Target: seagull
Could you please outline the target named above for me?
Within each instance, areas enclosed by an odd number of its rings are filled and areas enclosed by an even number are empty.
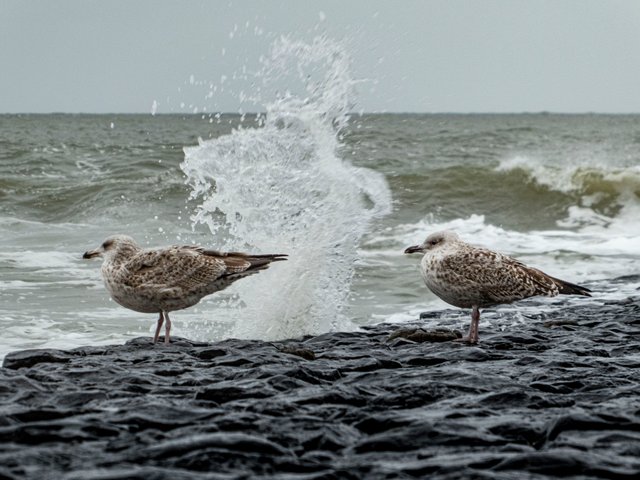
[[[589,289],[551,276],[506,255],[466,243],[453,231],[441,231],[429,235],[422,244],[406,248],[404,254],[419,253],[424,254],[421,261],[421,273],[426,286],[437,296],[453,306],[472,309],[471,324],[468,334],[458,340],[473,344],[478,343],[478,327],[481,308],[510,303],[537,295],[555,296],[559,294],[591,296]]]
[[[166,320],[164,344],[170,343],[171,322],[169,312],[190,307],[198,303],[202,298],[225,288],[235,281],[268,268],[270,262],[286,260],[286,254],[273,254],[255,255],[237,252],[223,252],[205,249],[199,246],[171,246],[163,248],[147,249],[140,248],[131,236],[123,235],[114,235],[109,237],[97,248],[84,253],[83,258],[103,257],[102,274],[106,288],[117,303],[131,310],[146,313],[159,313],[153,344],[157,342],[163,324]]]

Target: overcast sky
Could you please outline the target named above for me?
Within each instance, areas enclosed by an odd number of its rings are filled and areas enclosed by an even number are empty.
[[[212,111],[238,111],[241,105],[234,92],[232,74],[242,67],[256,71],[260,56],[267,55],[274,40],[284,33],[295,39],[309,40],[322,33],[343,43],[351,58],[353,78],[366,79],[354,100],[358,110],[398,112],[640,112],[640,0],[407,0],[403,1],[359,0],[182,1],[172,0],[0,0],[0,112],[151,112],[155,100],[158,113],[181,112],[196,108]],[[197,82],[219,83],[222,75],[229,77],[226,90],[206,99]]]

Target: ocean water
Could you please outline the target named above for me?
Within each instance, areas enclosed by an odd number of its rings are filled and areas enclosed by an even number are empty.
[[[81,255],[112,233],[128,233],[145,246],[197,243],[211,247],[290,253],[291,259],[212,296],[194,308],[173,314],[175,335],[212,340],[233,336],[248,338],[283,338],[380,322],[414,320],[421,311],[447,308],[420,283],[417,256],[403,256],[404,247],[418,243],[429,233],[444,228],[454,229],[466,240],[506,252],[553,275],[588,286],[595,291],[593,299],[562,297],[531,308],[552,308],[555,301],[601,302],[637,294],[640,280],[640,116],[576,115],[382,115],[353,116],[340,135],[303,130],[306,126],[259,122],[254,116],[225,115],[212,123],[198,115],[0,115],[0,353],[23,348],[120,342],[151,332],[155,317],[126,310],[110,300],[100,277],[99,262],[83,261]],[[527,302],[509,307],[527,312]]]
[[[291,258],[206,299],[193,308],[172,314],[175,335],[211,341],[229,337],[273,339],[351,329],[376,322],[413,320],[422,312],[449,308],[425,289],[418,272],[418,257],[403,255],[403,250],[437,229],[454,229],[467,241],[508,253],[550,274],[592,288],[592,299],[565,297],[508,306],[524,323],[528,311],[552,308],[559,302],[604,302],[637,294],[640,286],[640,115],[486,114],[353,114],[353,83],[339,46],[328,42],[309,45],[284,40],[273,48],[260,73],[264,90],[256,89],[256,114],[88,115],[0,115],[0,357],[15,349],[115,343],[151,333],[156,317],[126,310],[110,300],[101,280],[99,262],[82,261],[82,253],[99,245],[108,234],[128,233],[144,246],[197,243],[213,248],[289,254]],[[301,89],[268,95],[270,81],[290,71],[297,72]],[[518,326],[489,311],[482,319],[508,329]]]

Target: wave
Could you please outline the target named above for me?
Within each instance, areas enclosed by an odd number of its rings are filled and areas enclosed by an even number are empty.
[[[437,165],[417,173],[395,175],[389,178],[396,198],[402,206],[420,205],[427,213],[431,213],[442,219],[466,218],[474,214],[484,214],[490,223],[522,231],[559,228],[577,229],[589,226],[600,227],[610,227],[612,231],[640,231],[640,169],[637,165],[625,166],[556,165],[523,156],[517,156],[493,165],[464,164],[443,167]],[[415,212],[415,208],[402,208],[398,214],[401,222],[411,222]]]
[[[518,156],[501,161],[494,171],[511,174],[518,173],[523,174],[526,182],[553,192],[559,192],[570,196],[576,200],[576,205],[572,206],[569,219],[563,225],[572,226],[588,223],[612,223],[612,217],[619,216],[627,218],[635,216],[637,224],[640,228],[640,216],[636,216],[640,211],[640,166],[636,165],[620,167],[620,166],[577,164],[554,165],[527,157]],[[588,208],[593,214],[585,214]]]

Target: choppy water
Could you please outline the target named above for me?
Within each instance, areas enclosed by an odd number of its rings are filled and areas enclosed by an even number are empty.
[[[292,254],[289,261],[239,283],[190,309],[173,314],[175,335],[212,340],[228,337],[280,338],[380,322],[414,319],[418,312],[445,307],[421,283],[417,269],[418,258],[404,257],[401,251],[437,229],[454,228],[464,239],[506,252],[559,277],[588,286],[596,292],[592,300],[563,298],[567,301],[598,301],[637,294],[640,278],[640,115],[511,115],[349,115],[353,92],[341,50],[331,43],[311,46],[284,41],[263,64],[262,78],[269,80],[288,70],[291,60],[301,69],[302,92],[255,98],[265,115],[0,115],[0,355],[17,348],[113,343],[150,332],[154,318],[123,309],[110,300],[102,284],[98,264],[81,260],[82,253],[113,233],[127,233],[148,246],[192,242],[217,247]],[[482,321],[501,321],[488,315]]]

